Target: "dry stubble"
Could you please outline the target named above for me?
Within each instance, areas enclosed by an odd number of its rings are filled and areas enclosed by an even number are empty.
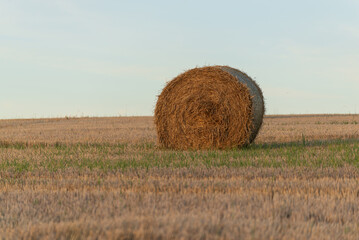
[[[280,117],[265,117],[264,125],[257,142],[270,144],[252,156],[250,150],[247,156],[255,161],[268,157],[267,163],[278,161],[277,167],[216,167],[213,162],[207,162],[209,156],[215,154],[211,160],[227,156],[225,152],[178,153],[158,150],[151,145],[155,142],[154,130],[151,118],[125,118],[34,120],[0,121],[1,145],[0,152],[2,168],[0,172],[0,237],[5,238],[52,238],[66,239],[87,238],[94,239],[99,237],[112,239],[121,238],[132,239],[184,238],[231,239],[236,238],[271,239],[356,239],[359,233],[359,192],[358,149],[344,148],[327,144],[300,147],[298,159],[312,161],[323,159],[343,160],[344,164],[339,167],[303,166],[286,166],[286,160],[292,156],[290,145],[279,145],[283,142],[302,141],[302,133],[307,141],[318,140],[358,138],[358,116],[326,116]],[[189,165],[175,167],[155,164],[157,159],[167,158],[179,163],[185,158]],[[122,162],[130,163],[129,168],[104,168],[106,162]],[[228,158],[229,165],[243,158],[240,152],[234,159],[231,152]],[[151,158],[154,163],[147,168],[141,165],[145,158]],[[76,145],[75,142],[94,143],[99,145]],[[112,144],[119,142],[128,143],[124,147]],[[82,165],[85,159],[94,162]],[[135,145],[144,142],[150,146]],[[359,145],[350,143],[353,148]],[[345,161],[350,157],[354,161]]]

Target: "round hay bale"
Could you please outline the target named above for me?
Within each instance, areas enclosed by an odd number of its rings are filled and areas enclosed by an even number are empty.
[[[195,68],[181,74],[167,84],[158,98],[155,110],[155,122],[158,139],[158,144],[162,147],[176,149],[222,149],[243,146],[253,142],[262,124],[263,116],[265,111],[263,97],[261,90],[255,82],[246,74],[236,69],[226,66],[213,66],[209,67]]]

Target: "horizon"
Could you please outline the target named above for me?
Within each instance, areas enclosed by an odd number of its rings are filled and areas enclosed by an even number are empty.
[[[66,119],[70,120],[72,119],[93,118],[152,118],[155,116],[153,115],[132,115],[124,116],[126,115],[112,116],[77,116],[67,115],[69,116],[48,117],[23,118],[1,118],[0,121],[22,120],[36,120],[57,119]],[[314,113],[310,113],[308,114],[264,114],[263,118],[278,118],[299,117],[297,118],[304,117],[324,117],[345,116],[358,116],[359,114],[359,113],[352,113],[354,114],[348,113],[349,114],[343,113],[338,113],[340,114],[334,113],[320,113],[322,114]]]

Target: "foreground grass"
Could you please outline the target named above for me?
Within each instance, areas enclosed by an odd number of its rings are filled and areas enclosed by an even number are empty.
[[[358,171],[352,168],[324,169],[295,169],[247,168],[233,169],[224,168],[210,169],[181,169],[155,169],[107,173],[99,171],[75,172],[70,169],[56,173],[27,173],[11,182],[1,182],[0,235],[6,239],[37,239],[42,238],[55,239],[224,239],[356,239],[359,231],[359,209],[358,202],[359,194]]]
[[[132,144],[84,144],[5,142],[0,143],[0,239],[96,239],[100,238],[113,239],[296,239],[356,239],[359,233],[359,140],[307,141],[303,138],[301,142],[259,144],[239,150],[235,149],[219,151],[175,151],[159,149],[152,143]]]

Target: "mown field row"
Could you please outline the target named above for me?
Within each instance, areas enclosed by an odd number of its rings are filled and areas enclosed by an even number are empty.
[[[176,151],[160,149],[155,145],[155,135],[149,118],[28,120],[0,122],[0,133],[5,134],[0,140],[0,239],[149,239],[357,239],[359,234],[359,140],[355,135],[358,130],[357,116],[285,117],[267,118],[258,141],[247,148],[239,149],[196,151]],[[24,124],[16,130],[14,122]],[[283,135],[274,135],[282,130]]]

